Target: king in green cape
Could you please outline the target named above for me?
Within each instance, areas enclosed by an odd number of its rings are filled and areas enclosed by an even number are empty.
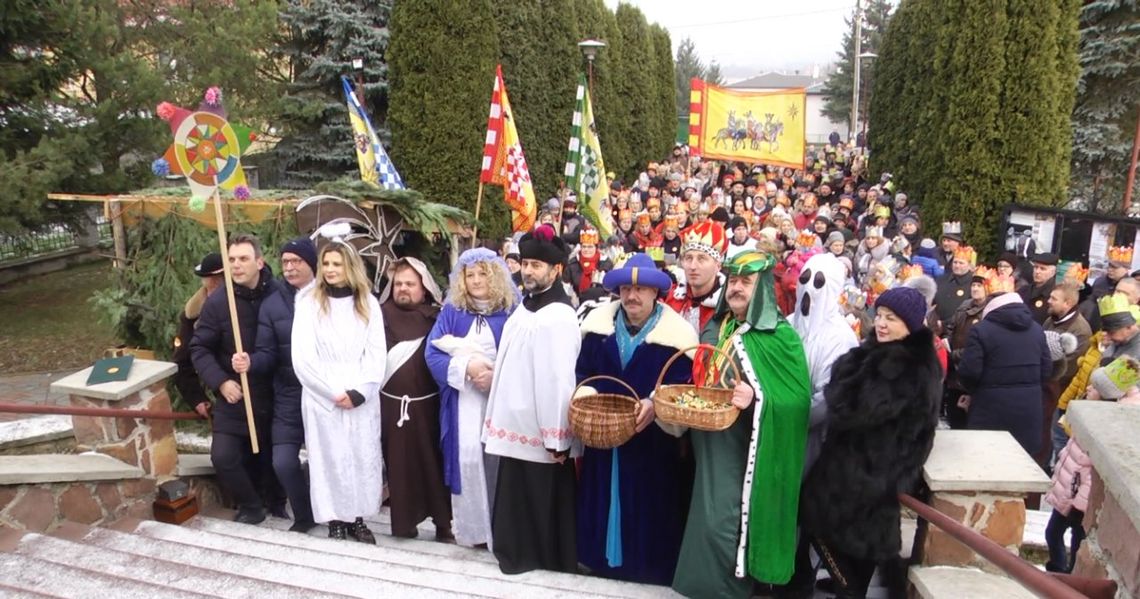
[[[731,357],[754,399],[730,428],[719,432],[690,431],[697,465],[692,500],[673,586],[677,592],[690,597],[750,597],[754,582],[786,584],[792,576],[797,543],[797,512],[808,425],[811,391],[809,369],[800,337],[778,311],[772,271],[776,261],[769,253],[750,251],[736,255],[724,268],[728,281],[715,315],[702,332],[701,340]],[[711,386],[735,387],[735,373],[721,354],[706,355],[707,361],[700,376]]]

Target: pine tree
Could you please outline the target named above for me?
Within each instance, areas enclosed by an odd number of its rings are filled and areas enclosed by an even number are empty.
[[[688,114],[690,106],[691,79],[704,77],[705,73],[705,67],[696,51],[695,44],[691,38],[687,37],[679,43],[675,58],[675,73],[676,109],[679,114]]]
[[[316,183],[353,173],[357,168],[350,124],[340,77],[344,75],[356,80],[353,59],[363,59],[364,105],[377,132],[385,141],[389,135],[384,123],[388,99],[388,69],[385,58],[389,35],[388,22],[392,6],[392,0],[366,0],[361,2],[345,3],[332,0],[288,0],[281,10],[281,22],[286,34],[281,46],[282,56],[289,66],[291,78],[281,104],[282,139],[274,150],[283,173],[282,186],[310,187]],[[397,167],[403,176],[403,166],[397,161]]]
[[[854,29],[854,15],[846,19],[847,28],[843,40],[843,48],[839,53],[838,68],[831,73],[824,85],[825,99],[823,114],[834,122],[846,122],[850,120],[851,112],[851,104],[854,92],[854,68],[855,52]],[[864,23],[861,29],[861,53],[879,53],[882,45],[882,39],[892,17],[892,3],[888,0],[870,0],[863,12]],[[867,91],[873,89],[875,61],[864,59],[861,65],[860,85],[864,98],[860,100],[860,121],[867,118],[868,105],[865,98]]]
[[[1091,0],[1080,9],[1079,78],[1077,100],[1072,114],[1073,132],[1071,196],[1091,210],[1115,210],[1119,205],[1124,191],[1138,109],[1136,90],[1140,88],[1140,62],[1135,59],[1140,51],[1140,3],[1135,0]]]
[[[677,117],[678,113],[675,102],[674,86],[667,83],[675,81],[674,64],[672,56],[671,40],[667,31],[660,25],[654,24],[650,27],[654,64],[652,75],[655,85],[655,108],[648,116],[648,126],[657,133],[654,143],[650,149],[651,155],[655,160],[669,154],[675,140],[678,127]]]
[[[724,85],[725,82],[719,64],[714,58],[705,70],[703,80],[714,85]]]
[[[423,193],[428,200],[449,204],[474,213],[488,112],[496,64],[500,56],[499,34],[490,0],[420,0],[416,2],[396,2],[391,13],[391,35],[387,54],[390,79],[388,122],[392,137],[392,158],[409,186]],[[489,236],[509,232],[508,216],[499,188],[485,189],[481,218]],[[512,99],[517,91],[507,87]]]

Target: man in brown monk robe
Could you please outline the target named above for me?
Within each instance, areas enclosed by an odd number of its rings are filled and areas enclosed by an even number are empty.
[[[443,295],[422,261],[406,256],[396,261],[388,270],[388,284],[380,298],[388,347],[386,380],[380,394],[382,427],[382,449],[386,465],[393,536],[409,538],[416,537],[418,524],[430,517],[435,525],[437,540],[452,541],[450,493],[444,484],[440,438],[440,399],[438,386],[432,377],[424,357],[426,339],[439,313]]]

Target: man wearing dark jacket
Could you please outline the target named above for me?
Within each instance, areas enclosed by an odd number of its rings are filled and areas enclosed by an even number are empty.
[[[206,396],[205,391],[193,365],[190,348],[196,325],[207,298],[223,285],[223,267],[221,255],[215,252],[206,255],[194,269],[195,275],[201,278],[201,286],[188,300],[180,317],[179,330],[175,338],[172,359],[178,366],[178,370],[174,377],[174,384],[184,401],[195,409],[204,418],[208,417],[210,404]]]
[[[950,322],[957,310],[966,300],[970,299],[970,286],[973,279],[972,273],[976,259],[976,253],[971,247],[967,246],[955,251],[948,271],[937,280],[937,290],[934,301],[936,313],[942,322]]]
[[[233,365],[236,372],[251,371],[259,376],[272,376],[274,394],[271,433],[273,470],[284,488],[293,512],[294,523],[290,530],[296,532],[306,532],[316,526],[313,518],[308,484],[299,459],[300,448],[304,443],[304,430],[301,409],[301,386],[293,370],[291,341],[295,299],[298,292],[311,284],[315,277],[317,256],[315,244],[305,236],[286,242],[281,249],[282,272],[284,281],[279,291],[266,298],[260,308],[255,350],[252,354],[234,354]]]
[[[251,397],[244,398],[239,376],[232,367],[236,346],[226,293],[217,293],[210,296],[203,308],[191,345],[192,362],[204,384],[223,399],[214,409],[211,457],[220,485],[231,495],[239,508],[234,521],[252,524],[260,523],[266,516],[262,493],[275,516],[285,516],[284,502],[272,470],[269,429],[272,416],[272,382],[269,378],[251,373],[249,383]],[[278,285],[265,265],[258,240],[251,235],[237,235],[230,241],[228,250],[236,309],[243,348],[254,350],[259,309],[263,301],[278,290]],[[243,401],[251,401],[261,451],[256,457],[252,454]]]
[[[1049,316],[1048,299],[1055,285],[1057,266],[1059,260],[1057,254],[1044,253],[1034,255],[1030,261],[1033,269],[1032,283],[1022,287],[1019,291],[1021,298],[1029,308],[1034,320],[1039,324],[1043,324]]]

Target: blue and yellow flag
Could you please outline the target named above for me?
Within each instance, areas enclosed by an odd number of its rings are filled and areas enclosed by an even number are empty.
[[[392,190],[400,190],[405,189],[402,179],[384,150],[366,113],[360,104],[348,78],[342,75],[342,83],[347,102],[349,115],[353,132],[353,140],[360,169],[362,180],[381,189]]]

